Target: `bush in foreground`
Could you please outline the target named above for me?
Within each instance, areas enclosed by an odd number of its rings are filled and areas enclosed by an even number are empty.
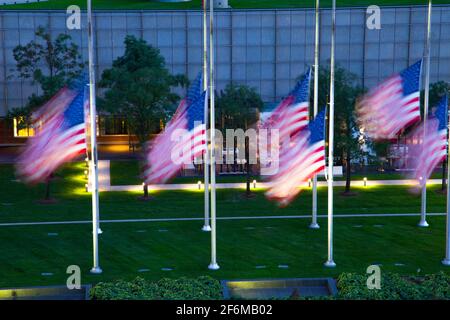
[[[337,286],[339,291],[337,299],[354,300],[437,300],[450,300],[450,276],[442,271],[436,274],[428,275],[423,277],[411,276],[406,276],[390,273],[383,274],[381,280],[381,290],[369,290],[366,283],[367,279],[367,275],[356,274],[352,273],[344,273],[339,276],[337,282]]]
[[[367,274],[343,273],[337,278],[338,295],[334,297],[287,297],[281,300],[355,300],[450,300],[450,275],[442,272],[422,277],[414,276],[406,276],[390,273],[384,273],[381,278],[381,290],[368,290],[367,285]],[[91,298],[99,300],[222,300],[222,289],[219,281],[207,276],[194,279],[185,278],[175,279],[162,279],[158,281],[150,281],[139,277],[132,281],[119,281],[99,283],[91,290]]]
[[[222,298],[222,291],[220,282],[210,277],[205,276],[194,279],[185,278],[175,279],[169,279],[165,278],[155,282],[146,280],[142,278],[138,277],[132,281],[125,281],[121,280],[117,281],[100,283],[91,289],[91,298],[97,300],[217,300]]]

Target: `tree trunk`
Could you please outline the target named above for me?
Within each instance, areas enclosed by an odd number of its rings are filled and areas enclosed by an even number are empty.
[[[351,151],[347,150],[345,163],[346,165],[346,178],[345,193],[349,193],[351,188],[351,157],[350,152]]]
[[[442,185],[441,190],[444,192],[446,190],[447,186],[446,178],[447,168],[447,158],[445,158],[445,159],[442,166]]]
[[[250,187],[250,170],[249,157],[250,159],[249,152],[249,138],[246,138],[245,141],[245,153],[246,165],[245,163],[246,169],[246,175],[247,179],[246,184],[246,192],[247,196],[250,196],[251,192]]]

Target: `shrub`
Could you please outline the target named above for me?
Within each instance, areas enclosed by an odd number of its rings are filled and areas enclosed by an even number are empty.
[[[442,299],[450,299],[450,276],[441,271],[440,273],[424,276],[426,277],[402,276],[397,274],[387,273],[382,275],[380,290],[368,290],[366,282],[368,276],[352,273],[344,273],[339,276],[337,284],[339,292],[337,299],[356,300],[419,300]]]
[[[90,295],[92,299],[99,300],[216,300],[222,298],[222,291],[220,282],[210,277],[205,276],[195,279],[184,278],[176,279],[169,279],[165,278],[155,282],[149,281],[142,278],[138,277],[132,281],[125,281],[121,280],[112,282],[106,282],[100,283],[91,289]]]

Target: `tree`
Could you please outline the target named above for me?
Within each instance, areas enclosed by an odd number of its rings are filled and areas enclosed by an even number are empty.
[[[33,94],[29,97],[26,105],[9,111],[7,115],[8,118],[17,118],[19,127],[30,127],[32,123],[32,115],[34,111],[48,101],[62,88],[70,83],[81,75],[85,66],[79,53],[78,46],[71,41],[71,36],[64,34],[59,34],[54,40],[48,31],[44,27],[40,26],[35,33],[37,40],[34,40],[23,46],[19,45],[13,49],[13,55],[16,62],[16,72],[20,78],[29,80],[31,79],[33,84],[38,84],[42,91],[41,95]],[[45,201],[50,202],[50,177],[47,181]]]
[[[246,131],[254,125],[258,119],[259,112],[263,107],[263,103],[260,96],[253,87],[251,88],[245,85],[239,85],[231,83],[221,92],[217,100],[217,109],[218,109],[216,121],[220,124],[217,126],[223,130],[228,129],[242,129]],[[250,168],[250,142],[248,137],[246,137],[245,142],[246,175],[247,179],[246,184],[246,194],[249,198],[251,194],[250,187],[250,179],[251,175]]]
[[[40,26],[35,33],[37,40],[34,40],[23,46],[19,45],[13,49],[13,55],[16,62],[16,72],[19,78],[30,80],[35,84],[39,85],[42,91],[42,95],[33,94],[29,97],[26,105],[11,111],[8,116],[11,117],[22,117],[24,126],[31,124],[31,117],[34,110],[44,104],[63,87],[68,84],[81,75],[85,66],[79,53],[79,49],[77,45],[71,41],[71,36],[64,34],[59,34],[54,40],[46,28]]]
[[[351,174],[352,162],[356,160],[362,160],[368,153],[363,149],[366,142],[362,133],[361,133],[356,121],[355,106],[356,99],[364,92],[364,89],[356,83],[357,76],[353,74],[338,65],[335,71],[335,150],[345,169],[346,179],[345,194],[350,194],[351,184]],[[330,87],[330,72],[329,68],[321,68],[319,75],[319,106],[324,106],[328,104],[329,91]]]
[[[123,56],[117,58],[113,63],[112,68],[108,69],[103,72],[99,86],[106,89],[103,99],[99,99],[99,108],[112,114],[117,114],[126,117],[128,121],[130,132],[136,136],[141,147],[148,141],[151,133],[159,130],[161,120],[166,120],[170,115],[175,103],[179,100],[179,96],[171,91],[172,87],[187,84],[186,77],[182,75],[172,76],[165,66],[165,60],[158,49],[148,45],[146,41],[132,36],[126,36],[125,41],[125,52]]]

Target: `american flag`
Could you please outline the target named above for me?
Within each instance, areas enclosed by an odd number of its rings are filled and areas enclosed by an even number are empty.
[[[187,98],[183,100],[174,116],[165,129],[153,142],[146,157],[147,162],[144,168],[144,182],[147,184],[153,184],[164,183],[177,174],[182,167],[186,164],[192,163],[194,159],[206,152],[206,127],[204,123],[204,108],[206,101],[206,92],[202,93],[194,100],[197,95],[197,89],[201,87],[201,80],[194,82],[192,89],[188,93]]]
[[[446,159],[447,151],[447,137],[448,115],[448,97],[444,96],[440,101],[433,116],[426,120],[425,126],[419,127],[416,131],[412,133],[412,140],[417,140],[421,142],[417,145],[410,145],[409,147],[413,161],[415,179],[419,182],[419,185],[423,187],[428,179],[431,175],[438,164]]]
[[[420,109],[420,84],[422,59],[400,73],[392,76],[377,87],[372,90],[357,103],[357,110],[359,121],[365,132],[369,137],[375,140],[394,140],[401,130],[421,120]]]
[[[325,127],[326,109],[319,113],[315,119],[291,141],[291,148],[285,148],[280,152],[279,171],[271,179],[269,185],[269,189],[266,193],[267,198],[278,201],[282,205],[286,205],[290,203],[300,191],[300,186],[325,169]]]
[[[84,109],[88,97],[86,87],[87,86],[81,85],[77,88],[73,89],[66,87],[62,89],[46,104],[34,114],[36,130],[36,136],[30,139],[27,143],[23,152],[18,158],[17,171],[22,180],[29,183],[37,183],[42,182],[49,178],[51,174],[63,164],[74,159],[80,155],[86,153],[86,129]]]
[[[202,73],[200,72],[190,86],[187,91],[186,97],[181,101],[173,116],[172,117],[171,122],[177,120],[179,116],[183,114],[186,110],[188,106],[189,106],[198,99],[200,98],[203,92],[203,80]],[[169,122],[167,125],[171,124]]]
[[[311,76],[311,69],[308,70],[297,84],[293,91],[285,98],[281,102],[275,109],[261,127],[268,129],[278,129],[280,141],[284,142],[297,134],[307,126],[309,121],[309,88]]]

